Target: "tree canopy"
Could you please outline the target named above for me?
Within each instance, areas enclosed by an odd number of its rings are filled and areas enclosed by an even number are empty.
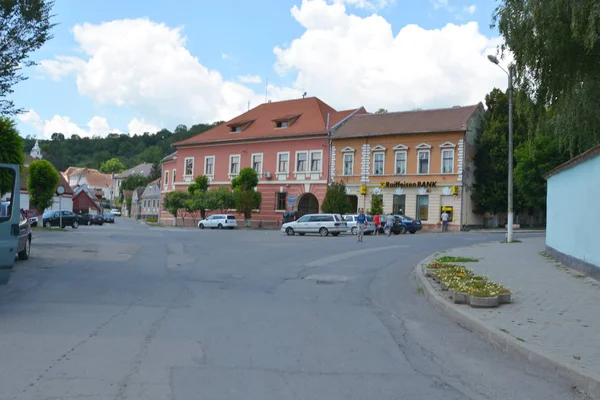
[[[31,207],[38,210],[41,214],[46,209],[52,206],[57,187],[60,181],[59,175],[57,171],[51,163],[45,160],[36,160],[30,164],[27,171],[28,179],[27,185]]]
[[[22,109],[16,108],[13,101],[7,100],[7,96],[14,92],[13,88],[18,82],[28,79],[22,72],[23,68],[35,65],[35,62],[29,59],[30,55],[52,37],[50,32],[55,25],[50,21],[52,17],[51,12],[54,2],[47,0],[2,0],[0,4],[0,114],[8,115],[20,112]]]
[[[119,159],[115,157],[108,160],[104,162],[100,165],[100,172],[108,174],[117,173],[119,173],[125,170],[125,166],[123,164]]]
[[[24,162],[24,157],[23,152],[24,144],[13,120],[5,117],[0,117],[0,163],[11,164],[16,164],[22,166]],[[7,171],[0,171],[0,196],[12,190],[12,182],[14,177]]]
[[[346,185],[342,182],[332,182],[328,188],[322,205],[322,211],[326,213],[331,213],[346,214],[352,212],[352,206],[348,198],[346,191]]]
[[[237,212],[244,214],[246,225],[248,225],[253,210],[259,208],[262,198],[261,193],[255,190],[259,180],[257,172],[253,168],[248,167],[241,169],[239,175],[232,180],[233,196]]]

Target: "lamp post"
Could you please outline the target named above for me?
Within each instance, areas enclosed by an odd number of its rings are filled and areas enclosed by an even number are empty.
[[[507,242],[510,243],[513,241],[513,223],[514,219],[513,202],[513,66],[512,64],[508,66],[508,72],[499,65],[499,61],[497,57],[489,54],[487,57],[489,61],[495,64],[508,75],[509,118],[508,152],[508,210],[507,233]]]

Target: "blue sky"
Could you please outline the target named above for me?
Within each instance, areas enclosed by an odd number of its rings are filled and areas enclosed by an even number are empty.
[[[436,0],[288,0],[247,2],[239,0],[201,1],[174,0],[170,2],[132,0],[92,2],[57,0],[54,10],[56,26],[53,39],[32,56],[43,65],[26,70],[29,80],[18,85],[13,98],[19,106],[32,111],[19,117],[19,127],[23,136],[47,137],[54,131],[84,135],[104,135],[112,131],[139,133],[165,127],[172,130],[179,123],[190,124],[231,118],[264,100],[267,77],[269,84],[269,100],[282,100],[297,97],[305,91],[340,109],[364,106],[371,110],[380,107],[396,110],[418,107],[435,107],[479,102],[495,86],[502,85],[505,79],[500,71],[485,63],[485,53],[493,52],[498,43],[498,34],[489,27],[495,3],[488,1]]]

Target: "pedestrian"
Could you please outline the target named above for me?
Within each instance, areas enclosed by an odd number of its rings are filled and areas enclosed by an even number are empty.
[[[359,242],[363,242],[364,231],[367,224],[367,220],[363,210],[361,209],[359,216],[357,217],[358,237],[357,241]]]
[[[385,229],[387,237],[388,236],[390,236],[392,232],[392,230],[395,220],[394,216],[391,213],[387,215],[386,220]]]
[[[444,210],[442,214],[441,213],[442,228],[442,232],[447,232],[447,228],[449,219],[449,214]]]
[[[377,236],[381,227],[381,218],[379,214],[380,213],[376,213],[374,217],[373,221],[375,228],[375,236]]]

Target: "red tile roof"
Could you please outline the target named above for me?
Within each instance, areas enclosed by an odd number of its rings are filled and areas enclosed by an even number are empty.
[[[261,104],[253,109],[227,122],[186,140],[174,143],[175,147],[215,142],[253,140],[274,137],[288,137],[319,134],[327,134],[330,128],[355,110],[337,111],[317,98],[311,97],[307,98]],[[299,116],[295,122],[286,128],[276,128],[275,119]],[[231,132],[231,127],[239,126],[249,123],[247,127],[240,132]]]
[[[469,106],[427,110],[421,110],[402,112],[393,112],[382,114],[358,114],[349,119],[338,129],[332,134],[332,138],[358,137],[369,135],[408,134],[415,133],[465,131],[469,120],[478,109],[484,106],[480,103],[478,104]]]

